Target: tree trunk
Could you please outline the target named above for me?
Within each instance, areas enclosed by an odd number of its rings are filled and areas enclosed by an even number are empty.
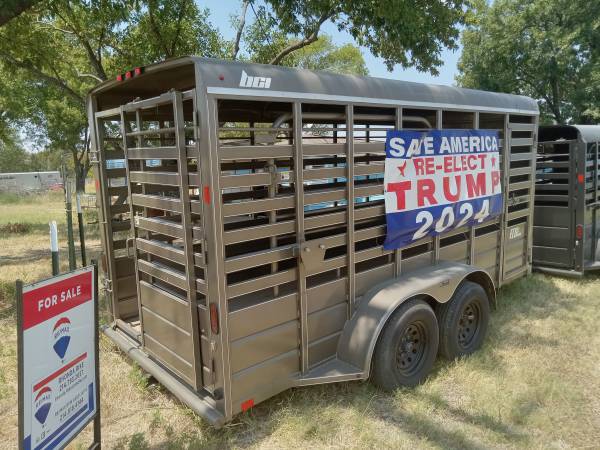
[[[73,154],[74,170],[75,176],[75,184],[77,192],[85,192],[85,185],[86,177],[89,171],[90,166],[88,161],[86,157],[79,159],[77,152],[74,151]]]

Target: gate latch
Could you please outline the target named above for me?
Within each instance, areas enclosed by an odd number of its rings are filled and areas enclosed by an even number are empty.
[[[294,255],[299,256],[302,263],[307,270],[314,270],[323,265],[325,253],[327,249],[324,244],[312,241],[300,243],[295,249]]]

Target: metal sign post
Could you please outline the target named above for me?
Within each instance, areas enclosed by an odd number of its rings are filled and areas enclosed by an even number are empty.
[[[99,449],[101,445],[100,427],[99,388],[98,303],[97,266],[93,265],[29,285],[17,280],[17,320],[18,352],[19,448],[23,450],[65,448],[90,422],[94,422],[94,441],[90,448]]]

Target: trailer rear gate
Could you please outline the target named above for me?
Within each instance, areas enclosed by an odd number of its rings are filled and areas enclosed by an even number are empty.
[[[467,92],[447,87],[448,92],[427,91],[420,101],[389,100],[389,96],[366,95],[373,84],[390,83],[409,93],[422,86],[299,71],[273,67],[188,58],[148,67],[142,77],[119,84],[112,82],[91,94],[90,115],[95,134],[95,153],[106,277],[116,329],[136,342],[151,359],[171,372],[226,418],[291,386],[361,378],[366,372],[336,359],[339,337],[366,291],[378,283],[442,261],[456,261],[485,269],[498,286],[530,272],[531,223],[537,107],[526,98],[527,108],[494,107],[495,101],[516,102],[519,97],[474,92],[491,105],[457,105],[435,99]],[[477,128],[499,130],[502,139],[501,160],[504,214],[480,226],[460,229],[393,252],[382,248],[386,230],[383,185],[385,131],[402,128]],[[241,72],[267,74],[272,90],[246,89],[237,86]],[[124,160],[124,168],[107,168],[116,160]],[[345,87],[347,96],[329,95]],[[318,92],[307,91],[307,86],[318,86]]]
[[[537,150],[533,245],[533,264],[536,269],[567,275],[581,275],[586,271],[600,268],[598,245],[600,218],[598,214],[599,201],[598,144],[600,140],[600,126],[542,126],[539,130],[539,141]]]

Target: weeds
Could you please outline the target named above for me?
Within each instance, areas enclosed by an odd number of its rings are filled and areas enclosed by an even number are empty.
[[[31,232],[31,224],[27,223],[23,223],[17,222],[13,223],[9,222],[8,224],[0,225],[0,234],[25,234]]]

